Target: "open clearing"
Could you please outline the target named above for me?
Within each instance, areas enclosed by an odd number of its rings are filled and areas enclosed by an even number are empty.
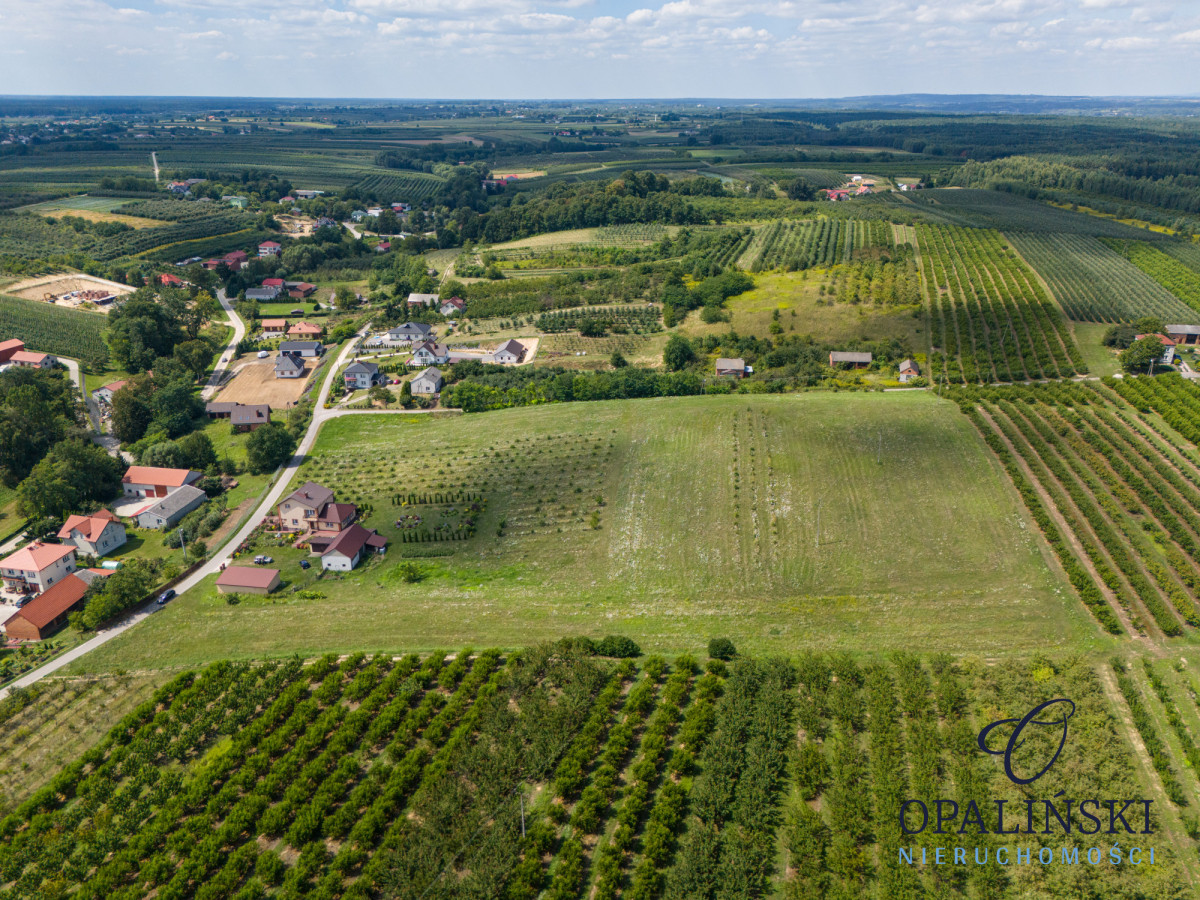
[[[569,634],[627,633],[649,650],[698,650],[712,635],[728,635],[745,648],[794,654],[805,647],[877,652],[924,646],[997,655],[1058,648],[1094,649],[1101,641],[1080,603],[1047,566],[1038,538],[999,468],[955,405],[917,393],[707,397],[549,405],[439,420],[412,416],[354,416],[330,421],[297,477],[327,483],[345,500],[374,507],[366,522],[392,540],[388,553],[347,576],[300,575],[298,549],[269,547],[290,583],[326,594],[318,600],[248,600],[231,607],[211,589],[195,591],[75,664],[87,671],[323,651],[420,649],[474,642],[516,646]],[[474,492],[486,498],[474,538],[406,544],[401,516],[421,515],[423,528],[441,520],[456,529],[467,508],[445,495]],[[407,584],[396,568],[408,556],[419,557],[425,580]]]
[[[219,393],[215,399],[221,402],[256,403],[266,403],[273,409],[289,409],[300,399],[320,360],[314,359],[305,359],[306,374],[302,377],[291,379],[274,377],[274,356],[268,359],[247,362],[236,370],[231,380]]]
[[[699,310],[691,312],[680,330],[689,336],[722,335],[731,331],[768,338],[775,309],[780,311],[780,322],[785,334],[812,335],[816,340],[834,343],[856,339],[869,340],[897,339],[908,342],[915,352],[925,345],[922,318],[911,308],[885,308],[872,305],[825,302],[818,291],[828,278],[818,269],[804,273],[788,273],[757,276],[755,289],[727,300],[726,307],[733,315],[730,323],[702,323]]]
[[[50,217],[59,217],[68,215],[94,222],[118,222],[136,229],[159,226],[164,222],[155,219],[121,214],[115,211],[131,201],[125,198],[94,197],[83,195],[39,203],[21,208],[22,210]]]

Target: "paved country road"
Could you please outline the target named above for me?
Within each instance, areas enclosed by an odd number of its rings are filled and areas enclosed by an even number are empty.
[[[272,488],[244,525],[228,540],[214,557],[178,584],[175,589],[179,595],[195,587],[205,579],[219,571],[222,563],[228,561],[231,551],[242,543],[277,505],[297,469],[312,446],[323,423],[329,419],[339,417],[350,412],[324,408],[337,371],[347,362],[360,340],[368,332],[365,327],[342,350],[331,371],[327,372],[316,401],[312,420],[294,455],[276,473]],[[149,602],[131,613],[126,618],[99,632],[92,638],[35,670],[18,679],[0,692],[0,699],[4,698],[12,687],[27,687],[56,672],[132,627],[154,612],[153,602]],[[237,318],[230,309],[232,320]],[[223,297],[222,304],[229,310]]]
[[[224,373],[232,359],[237,346],[244,339],[246,332],[245,325],[226,296],[224,288],[217,291],[217,298],[228,317],[228,323],[233,329],[233,335],[227,343],[209,379],[201,393],[203,399],[210,399],[217,391]]]

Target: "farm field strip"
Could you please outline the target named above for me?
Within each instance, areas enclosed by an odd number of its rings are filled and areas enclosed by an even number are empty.
[[[1112,322],[1131,322],[1142,316],[1156,316],[1170,323],[1200,323],[1200,314],[1103,242],[1091,236],[1024,233],[1015,232],[1006,236],[1035,270],[1044,277],[1069,318],[1079,321]]]
[[[932,316],[934,352],[930,365],[933,378],[944,383],[984,383],[1067,377],[1087,370],[1060,311],[1047,296],[1031,270],[1008,249],[997,232],[922,224],[917,227],[927,296]]]
[[[1125,241],[1108,238],[1104,243],[1194,310],[1200,311],[1200,273],[1152,244],[1142,241]]]
[[[1120,396],[1107,388],[1090,385],[1000,389],[963,401],[969,416],[1007,467],[1080,595],[1105,627],[1113,631],[1112,613],[1092,578],[1067,556],[1058,529],[1047,529],[1047,520],[1005,456],[1006,444],[1020,457],[1068,526],[1096,573],[1139,631],[1149,624],[1140,613],[1147,612],[1159,632],[1170,637],[1184,633],[1184,627],[1200,625],[1200,495],[1200,471],[1131,423],[1133,411],[1122,398],[1145,386],[1138,379],[1134,389],[1116,381]],[[969,406],[978,402],[982,415]]]
[[[796,271],[819,266],[826,267],[849,261],[854,249],[870,247],[890,247],[895,243],[890,223],[879,221],[861,221],[821,217],[813,220],[777,221],[756,230],[741,259],[754,272],[773,270]],[[749,250],[755,246],[758,252],[752,256]]]

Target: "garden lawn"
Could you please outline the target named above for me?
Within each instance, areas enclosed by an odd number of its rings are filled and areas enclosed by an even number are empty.
[[[328,423],[297,480],[312,479],[337,489],[338,499],[372,506],[366,522],[392,540],[388,552],[347,576],[330,576],[312,585],[324,599],[226,603],[210,588],[195,591],[76,664],[81,671],[199,663],[209,659],[361,649],[398,651],[473,642],[513,647],[566,634],[626,633],[653,650],[699,650],[712,635],[728,635],[747,649],[794,653],[805,647],[878,652],[921,646],[994,655],[1058,647],[1096,647],[1100,641],[1081,604],[1048,568],[1033,528],[983,445],[954,406],[924,393],[714,397],[552,405],[444,419],[380,415],[344,417]],[[466,490],[487,498],[473,538],[407,544],[397,519],[420,515],[419,530],[443,523],[459,534],[467,505],[448,495]],[[397,567],[414,555],[426,578],[410,585]]]

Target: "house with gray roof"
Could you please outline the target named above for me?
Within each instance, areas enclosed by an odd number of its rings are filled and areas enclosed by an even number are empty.
[[[267,302],[275,300],[281,295],[281,288],[272,285],[246,289],[245,294],[246,300],[251,301]]]
[[[510,338],[501,345],[493,352],[492,357],[493,361],[498,364],[517,364],[523,361],[527,349],[520,342]]]
[[[443,376],[437,368],[430,366],[415,376],[411,382],[411,392],[415,395],[430,395],[439,393],[442,389],[444,382]]]
[[[204,491],[192,485],[183,485],[173,490],[165,496],[134,514],[134,518],[140,528],[163,529],[172,527],[186,515],[206,501],[207,496]]]
[[[384,376],[380,373],[378,365],[372,362],[356,361],[344,370],[343,377],[346,387],[354,389],[367,389],[384,381]]]
[[[391,329],[387,333],[388,340],[393,342],[410,341],[423,341],[428,340],[434,336],[434,331],[431,326],[423,323],[408,322]]]
[[[450,355],[447,346],[433,341],[425,341],[414,349],[411,364],[426,366],[449,363]]]
[[[1189,325],[1179,324],[1177,325],[1166,325],[1164,329],[1165,334],[1178,344],[1196,344],[1200,343],[1200,325]]]
[[[869,352],[835,351],[830,351],[829,362],[830,367],[848,366],[852,368],[864,368],[869,367],[873,359],[873,355]]]
[[[317,341],[284,341],[279,346],[279,353],[283,356],[288,356],[310,358],[321,356],[324,351],[323,345]]]
[[[293,356],[281,354],[275,360],[275,378],[299,378],[304,376],[305,372],[305,366],[302,360]]]

